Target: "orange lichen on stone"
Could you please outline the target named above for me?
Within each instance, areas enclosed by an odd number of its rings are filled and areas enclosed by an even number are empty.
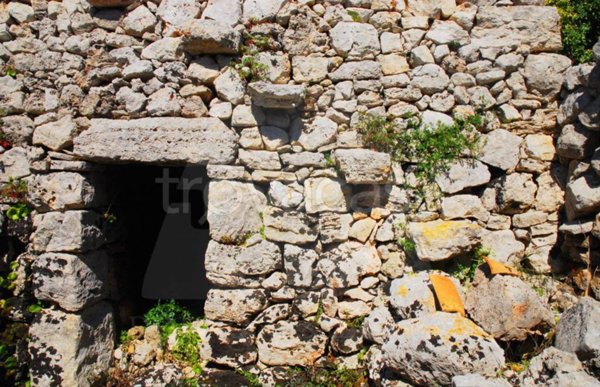
[[[433,274],[429,276],[431,282],[436,296],[441,308],[445,312],[456,312],[465,317],[465,311],[463,303],[457,288],[450,278],[439,275]]]
[[[495,261],[488,257],[485,257],[484,259],[488,266],[492,275],[506,275],[519,276],[519,271],[511,267],[505,265],[499,262]]]

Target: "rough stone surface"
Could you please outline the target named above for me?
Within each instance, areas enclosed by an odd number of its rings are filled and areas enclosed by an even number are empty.
[[[438,261],[447,259],[462,253],[467,252],[475,246],[479,240],[481,229],[476,223],[469,221],[449,221],[438,220],[429,222],[419,223],[412,222],[407,225],[407,237],[415,243],[415,251],[420,260],[425,261]]]
[[[168,165],[177,164],[230,164],[234,158],[237,150],[237,135],[223,124],[220,120],[213,118],[200,118],[194,119],[166,118],[143,119],[127,121],[118,120],[92,119],[90,128],[77,137],[74,142],[74,150],[76,154],[83,158],[94,161],[133,162]]]
[[[385,183],[390,179],[391,169],[391,157],[387,154],[363,149],[357,150],[352,150],[340,149],[335,152],[336,161],[345,178],[346,182],[353,184],[380,184]]]
[[[575,306],[565,312],[558,323],[556,329],[555,345],[558,349],[576,354],[580,360],[586,360],[597,357],[600,353],[600,334],[598,328],[600,321],[600,303],[592,298],[586,297],[580,300]]]
[[[471,321],[458,315],[441,312],[437,312],[424,315],[418,318],[401,321],[397,324],[394,332],[382,347],[384,358],[390,368],[407,378],[412,383],[424,385],[430,385],[434,383],[449,384],[454,376],[469,373],[476,373],[486,376],[495,376],[498,370],[504,366],[504,353],[494,339]]]
[[[282,321],[272,325],[266,326],[258,335],[256,343],[258,348],[259,359],[262,363],[273,366],[281,365],[302,366],[307,366],[312,364],[324,354],[327,337],[314,325],[306,321],[294,322],[286,321]]]
[[[540,385],[559,386],[600,386],[600,382],[585,372],[583,366],[574,354],[561,351],[553,347],[548,347],[542,353],[532,359],[526,372],[521,375],[519,382],[524,386],[531,387]]]
[[[204,308],[206,318],[213,320],[229,322],[234,324],[241,325],[249,322],[252,317],[265,309],[268,305],[267,293],[261,289],[232,289],[228,290],[220,289],[211,289],[208,293]]]
[[[59,172],[46,175],[36,175],[31,178],[28,185],[28,198],[30,202],[37,210],[42,212],[51,211],[74,210],[87,208],[97,204],[101,204],[104,198],[97,186],[98,182],[91,178],[87,178],[79,174],[70,172]]]
[[[450,166],[447,172],[437,177],[436,181],[444,193],[450,194],[459,192],[466,188],[479,186],[487,183],[490,181],[491,175],[488,168],[483,163],[476,161],[460,161]]]
[[[35,232],[32,236],[32,246],[35,251],[42,252],[83,252],[98,248],[104,244],[105,238],[102,232],[101,220],[99,215],[90,211],[69,211],[67,212],[52,212],[35,216],[34,221]]]
[[[251,97],[255,105],[268,108],[295,108],[304,100],[305,90],[304,86],[296,85],[277,85],[264,82],[254,82],[249,85],[248,92]]]

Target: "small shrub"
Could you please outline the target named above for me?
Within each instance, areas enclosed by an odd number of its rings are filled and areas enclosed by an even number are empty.
[[[242,79],[246,80],[248,82],[258,81],[264,79],[268,70],[268,66],[258,61],[254,55],[250,55],[242,57],[241,61],[234,63],[234,67]]]
[[[320,299],[318,305],[314,320],[313,319],[314,324],[319,324],[321,318],[324,313],[324,304],[322,299]]]
[[[459,262],[454,269],[451,274],[456,278],[464,285],[470,284],[473,280],[477,269],[484,261],[484,257],[488,257],[492,254],[491,250],[486,248],[482,246],[476,248],[474,254],[474,258],[469,265],[465,265]]]
[[[257,376],[250,372],[242,369],[236,369],[236,373],[240,374],[242,376],[246,379],[248,387],[262,387],[262,384]]]
[[[408,119],[408,129],[400,130],[391,118],[365,114],[358,125],[358,130],[362,134],[364,142],[379,151],[389,153],[394,161],[410,161],[416,164],[416,175],[422,182],[433,182],[438,174],[446,172],[451,164],[459,159],[463,153],[467,152],[473,157],[478,151],[479,136],[476,129],[482,125],[482,117],[478,114],[462,118],[455,118],[453,124],[449,125],[440,123],[434,127],[421,127],[421,121],[413,117]]]
[[[352,319],[347,322],[347,326],[353,328],[361,328],[362,325],[366,317],[367,316],[360,316]]]
[[[416,246],[415,242],[405,237],[401,238],[399,238],[397,242],[400,247],[406,252],[413,252],[416,250]]]
[[[26,181],[21,179],[15,179],[11,177],[0,189],[0,199],[7,201],[19,203],[26,203],[27,200],[28,186]]]
[[[288,370],[288,381],[285,387],[360,387],[369,385],[367,373],[365,369],[348,369],[338,365],[329,360],[325,365],[317,367],[316,366],[304,368],[298,367],[293,367]]]
[[[176,343],[172,350],[173,357],[178,360],[193,368],[194,372],[199,376],[202,372],[202,368],[200,362],[199,346],[201,342],[201,339],[199,335],[189,323],[186,330],[181,329],[177,332],[176,339]]]
[[[556,6],[561,17],[562,27],[563,52],[577,63],[583,63],[590,62],[594,60],[592,48],[600,37],[600,0],[547,0],[547,5]]]
[[[9,76],[13,78],[16,78],[17,72],[15,68],[11,66],[5,65],[2,70],[2,75],[5,76]]]
[[[158,304],[149,310],[144,316],[144,321],[146,326],[155,325],[162,327],[172,325],[189,323],[189,322],[193,321],[193,316],[187,309],[177,303],[173,300],[165,303],[158,302]]]
[[[242,48],[242,53],[246,55],[255,55],[260,52],[269,51],[274,49],[271,39],[267,36],[262,36],[262,35],[247,33],[247,32],[243,34],[244,42]]]
[[[15,221],[19,221],[23,219],[25,219],[30,215],[31,211],[31,210],[26,204],[20,203],[18,204],[12,205],[6,212],[6,216],[11,220]]]

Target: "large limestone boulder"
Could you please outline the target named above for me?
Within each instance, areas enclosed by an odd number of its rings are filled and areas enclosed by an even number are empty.
[[[129,120],[92,119],[90,127],[74,140],[74,153],[84,159],[102,162],[130,162],[166,165],[213,164],[229,164],[235,159],[238,145],[238,135],[217,118],[198,118],[192,119],[173,117],[158,117]]]
[[[504,129],[497,129],[481,137],[482,139],[482,145],[478,157],[479,160],[491,166],[505,170],[511,170],[519,163],[519,151],[522,141],[520,137]]]
[[[294,108],[303,103],[305,95],[305,87],[302,85],[283,85],[273,84],[266,82],[260,81],[251,83],[248,88],[248,94],[252,97],[252,101],[255,105],[268,108],[274,108],[283,109]]]
[[[105,198],[101,187],[98,187],[98,180],[72,172],[58,172],[45,175],[33,175],[29,181],[28,188],[28,200],[39,212],[73,210],[82,209],[102,204]]]
[[[548,347],[540,354],[531,360],[528,368],[519,378],[520,385],[526,387],[536,387],[541,385],[548,386],[583,386],[596,387],[600,386],[600,382],[586,373],[583,366],[574,354],[562,351],[553,347]]]
[[[437,261],[444,260],[469,251],[473,249],[479,242],[481,228],[477,223],[465,220],[459,221],[434,220],[429,222],[409,223],[407,227],[407,237],[415,243],[415,251],[419,259],[423,261]]]
[[[571,60],[567,57],[557,54],[549,54],[546,53],[537,55],[529,55],[525,61],[524,66],[524,75],[528,88],[532,91],[537,92],[541,96],[552,100],[558,95],[565,78],[565,72],[571,65]]]
[[[487,5],[478,8],[476,23],[471,32],[472,45],[481,48],[500,48],[509,47],[515,49],[521,46],[529,46],[532,52],[558,52],[562,47],[560,27],[560,17],[555,7],[526,6],[506,7]]]
[[[248,323],[252,317],[267,308],[268,304],[268,299],[266,291],[262,289],[211,289],[208,293],[204,308],[206,318],[212,320],[228,322],[238,325],[243,325]]]
[[[87,387],[104,372],[108,369],[111,361],[114,345],[114,320],[111,306],[106,303],[100,303],[77,314],[72,314],[56,309],[45,309],[36,318],[30,327],[29,332],[28,349],[32,359],[29,365],[32,383],[38,386],[78,386]]]
[[[106,241],[101,229],[101,219],[99,214],[91,211],[68,211],[66,212],[53,212],[37,215],[33,218],[35,231],[32,236],[31,245],[34,251],[41,252],[83,252],[99,248]]]
[[[391,167],[391,158],[389,154],[365,149],[337,149],[335,153],[336,162],[343,174],[346,181],[351,184],[386,184],[391,177],[392,168]]]
[[[504,355],[503,351],[493,338],[471,321],[459,315],[441,312],[437,312],[424,315],[418,318],[401,321],[382,348],[384,360],[389,368],[406,378],[412,383],[419,385],[432,385],[436,384],[449,385],[454,376],[469,373],[476,373],[486,376],[494,376],[504,365]]]
[[[327,341],[327,336],[315,325],[310,322],[306,321],[293,322],[289,321],[282,321],[272,325],[265,326],[258,336],[256,342],[258,349],[259,359],[261,363],[271,366],[308,366],[312,365],[324,354]]]
[[[379,53],[380,49],[379,38],[376,28],[372,24],[353,22],[340,22],[330,31],[331,43],[338,54],[344,57],[353,57],[360,58],[371,57]]]
[[[48,253],[40,255],[34,262],[32,266],[33,277],[32,286],[36,298],[58,304],[62,309],[73,312],[83,309],[107,297],[110,293],[112,281],[110,269],[111,263],[105,251],[97,251],[83,255],[76,255],[60,253]]]
[[[261,213],[265,210],[267,203],[266,196],[251,183],[247,183],[234,181],[223,180],[210,182],[209,186],[207,219],[210,227],[210,232],[211,238],[224,243],[230,243],[242,241],[249,235],[259,233],[262,226]]]
[[[467,293],[465,306],[471,318],[480,326],[496,338],[507,341],[516,340],[523,340],[527,338],[529,333],[540,327],[553,325],[553,313],[531,287],[517,277],[500,275],[496,275],[491,280],[483,279],[477,286],[471,287]]]
[[[223,244],[211,240],[208,245],[205,255],[205,266],[207,279],[213,284],[218,286],[231,288],[240,287],[251,287],[255,288],[259,287],[261,279],[282,267],[281,251],[277,245],[267,241],[262,241],[251,246],[242,246]]]
[[[588,297],[584,297],[573,307],[563,313],[556,329],[555,346],[563,351],[575,353],[580,360],[586,360],[600,356],[600,302]]]
[[[193,55],[206,54],[238,54],[241,42],[241,33],[226,24],[213,20],[206,19],[202,20],[194,19],[186,27],[186,34],[183,35],[182,46],[185,51]]]

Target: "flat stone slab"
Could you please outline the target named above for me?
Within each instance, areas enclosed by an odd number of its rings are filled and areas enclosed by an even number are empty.
[[[119,163],[131,162],[164,165],[173,165],[194,164],[198,165],[215,164],[230,164],[235,160],[238,147],[238,135],[217,118],[197,118],[193,119],[174,117],[161,117],[130,120],[92,119],[90,128],[79,135],[74,141],[74,153],[83,159],[100,162]]]

